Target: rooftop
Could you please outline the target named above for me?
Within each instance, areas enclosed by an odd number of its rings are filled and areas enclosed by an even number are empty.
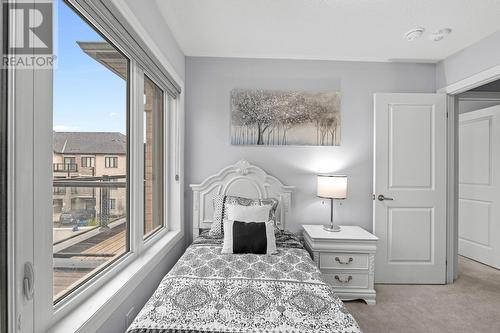
[[[126,137],[124,134],[117,132],[57,132],[53,131],[53,147],[55,153],[66,154],[126,154],[127,149],[126,142]]]

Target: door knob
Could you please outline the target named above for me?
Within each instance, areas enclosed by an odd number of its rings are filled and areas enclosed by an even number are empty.
[[[377,199],[380,201],[388,200],[391,201],[395,199],[388,197],[386,197],[382,194],[379,194],[381,195],[378,195]]]

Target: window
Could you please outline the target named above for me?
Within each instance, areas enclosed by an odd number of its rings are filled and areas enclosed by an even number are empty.
[[[64,171],[77,171],[76,158],[74,157],[64,157]]]
[[[98,314],[115,312],[122,297],[131,295],[132,289],[126,285],[141,282],[144,276],[136,272],[152,270],[160,258],[182,240],[184,231],[181,224],[182,176],[178,177],[182,153],[182,100],[176,101],[181,89],[149,48],[150,44],[140,40],[121,14],[123,1],[79,0],[57,0],[51,3],[57,6],[55,46],[58,63],[54,69],[40,70],[23,69],[19,85],[1,85],[16,102],[15,108],[8,108],[7,114],[20,122],[8,122],[8,132],[12,137],[12,153],[3,161],[14,166],[12,170],[29,172],[14,172],[8,184],[12,202],[23,202],[9,211],[8,224],[13,226],[13,238],[12,255],[15,259],[8,290],[23,290],[25,262],[32,262],[36,273],[36,288],[32,302],[27,302],[22,293],[14,293],[13,308],[22,313],[22,322],[41,331],[61,331],[70,326],[79,331],[92,331],[88,326],[102,325],[105,318]],[[152,214],[150,232],[144,237],[144,204],[145,159],[144,93],[149,88],[156,90],[153,95],[163,99],[153,103],[154,109],[164,113],[155,115],[150,111],[154,121],[162,119],[149,130],[153,135],[149,142],[153,148],[148,154],[154,162],[148,179],[152,191]],[[105,157],[115,157],[107,163],[115,168],[105,168]],[[154,85],[145,88],[145,75]],[[105,305],[88,308],[86,302]],[[52,243],[45,237],[49,231],[52,235]],[[17,321],[17,311],[13,311],[13,322]],[[8,22],[14,32],[19,27]],[[81,157],[95,157],[91,161]]]
[[[61,199],[54,199],[53,202],[53,211],[54,215],[62,212],[63,202],[63,200]],[[56,219],[53,220],[56,221]]]
[[[144,92],[145,98],[143,118],[144,124],[144,223],[144,236],[147,237],[163,226],[163,222],[163,139],[164,135],[163,130],[164,126],[163,119],[163,91],[151,80],[145,76],[144,79]]]
[[[56,195],[62,195],[66,194],[66,188],[64,187],[53,187],[53,194]]]
[[[54,69],[53,148],[53,161],[60,160],[60,154],[71,151],[80,154],[81,169],[77,167],[75,156],[63,156],[64,171],[71,171],[66,175],[54,172],[54,196],[70,188],[68,195],[53,201],[53,238],[57,245],[53,251],[53,301],[57,302],[74,291],[83,283],[128,251],[128,212],[127,185],[128,171],[126,166],[128,153],[127,140],[129,133],[127,126],[128,110],[129,60],[111,43],[94,30],[91,26],[63,2],[58,2],[59,25],[58,30],[58,66]],[[113,187],[109,187],[111,175],[98,168],[90,173],[88,168],[95,168],[95,157],[84,154],[114,154],[121,153],[122,168],[113,171]],[[105,168],[118,168],[118,157],[105,157]],[[110,198],[112,192],[115,199]],[[119,197],[120,206],[116,201]]]
[[[105,157],[105,168],[118,168],[118,157]]]
[[[81,166],[82,168],[86,168],[95,167],[95,159],[94,157],[90,157],[84,156],[86,157],[81,157]]]

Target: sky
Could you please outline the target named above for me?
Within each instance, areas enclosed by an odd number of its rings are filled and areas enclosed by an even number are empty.
[[[57,46],[56,50],[57,60],[57,66],[54,72],[54,108],[53,125],[55,131],[97,131],[126,133],[126,82],[99,63],[84,53],[75,41],[100,41],[104,40],[93,28],[79,17],[76,13],[60,0],[57,0]]]

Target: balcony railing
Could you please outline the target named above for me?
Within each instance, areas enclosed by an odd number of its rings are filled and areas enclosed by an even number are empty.
[[[126,176],[122,175],[114,176],[98,176],[71,178],[57,178],[53,179],[53,194],[59,194],[70,193],[70,195],[62,204],[61,212],[54,213],[54,222],[58,225],[73,225],[77,221],[84,221],[101,227],[105,227],[115,219],[124,217],[126,210],[124,206],[119,209],[115,207],[111,207],[111,199],[121,198],[121,202],[126,202]],[[66,192],[67,187],[71,189]]]
[[[53,171],[56,172],[78,172],[78,165],[75,163],[53,163]]]

